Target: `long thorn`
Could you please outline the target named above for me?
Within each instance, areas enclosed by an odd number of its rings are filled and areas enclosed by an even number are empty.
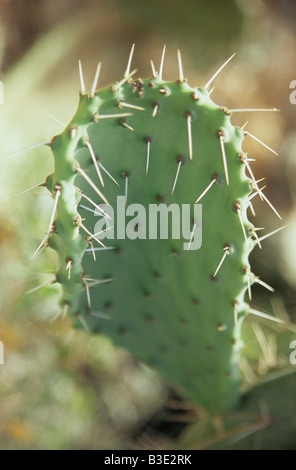
[[[95,214],[95,210],[86,206],[82,204],[79,204],[79,208],[85,209],[86,210],[94,214]]]
[[[133,44],[131,48],[131,50],[129,56],[128,63],[124,74],[124,78],[129,78],[130,74],[130,70],[133,56],[135,47],[135,44]]]
[[[145,111],[145,108],[135,105],[127,103],[122,100],[119,100],[118,103],[118,107],[121,109],[125,107],[127,108],[143,111]]]
[[[249,206],[253,216],[255,217],[256,215],[253,204],[252,205],[251,201],[249,201]]]
[[[208,81],[204,87],[206,89],[208,89],[210,85],[215,79],[218,75],[223,69],[230,61],[235,55],[237,53],[234,53],[217,71],[215,73]]]
[[[275,317],[260,311],[256,309],[251,308],[248,310],[248,314],[249,313],[256,316],[279,323],[285,323],[282,319]]]
[[[129,173],[125,172],[125,177],[124,175],[125,181],[125,205],[127,205],[128,190],[129,178]]]
[[[249,136],[259,143],[274,154],[274,155],[278,156],[278,153],[275,151],[270,147],[263,142],[258,138],[256,137],[252,134],[247,131],[244,130],[243,133]]]
[[[251,201],[255,196],[259,195],[260,192],[262,195],[262,191],[267,187],[266,185],[261,188],[258,188],[258,190],[256,190],[256,192],[248,196],[249,201]]]
[[[191,232],[190,241],[189,239],[187,250],[191,250],[190,249],[194,235],[197,225],[196,221],[194,221],[193,227]]]
[[[159,109],[159,105],[158,103],[154,103],[153,106],[153,110],[152,117],[154,118],[156,115]]]
[[[58,319],[59,317],[63,317],[61,318],[64,319],[66,315],[69,308],[69,304],[67,303],[65,303],[64,307],[53,316],[49,321],[51,323],[52,323]]]
[[[86,331],[86,332],[90,334],[91,332],[91,331],[86,321],[85,322],[85,318],[81,315],[77,316],[77,317],[79,320],[81,324]]]
[[[132,113],[119,113],[117,114],[108,114],[104,115],[96,114],[95,117],[95,122],[99,122],[99,120],[103,119],[118,118],[122,118],[132,116]]]
[[[88,283],[84,280],[86,291],[87,300],[88,304],[88,307],[91,308],[91,300],[89,287]]]
[[[213,185],[215,183],[217,183],[218,179],[217,175],[215,173],[212,177],[212,181],[211,182],[200,195],[197,199],[196,198],[195,204],[197,204],[209,190]]]
[[[154,64],[152,60],[150,60],[152,71],[152,76],[155,80],[157,78],[157,74]]]
[[[53,207],[49,224],[48,228],[48,232],[50,232],[52,228],[58,203],[61,193],[62,195],[62,190],[57,188],[56,193],[54,200],[54,204]]]
[[[97,66],[96,72],[95,75],[91,89],[90,96],[93,97],[95,96],[95,94],[97,86],[100,73],[101,69],[101,62],[99,62]]]
[[[266,239],[287,227],[289,225],[284,225],[286,226],[280,227],[280,228],[273,231],[259,238],[259,242],[260,242]]]
[[[177,51],[178,62],[179,76],[179,81],[180,83],[184,83],[184,75],[182,63],[181,53],[179,49]]]
[[[241,211],[240,212],[241,206],[240,202],[236,201],[234,204],[235,209],[239,218],[241,226],[245,240],[247,241],[247,238],[244,225],[242,218]]]
[[[94,247],[93,243],[89,240],[87,240],[87,241],[91,248],[91,250],[93,257],[93,258],[96,263],[96,256]],[[100,248],[103,249],[105,248]]]
[[[25,194],[25,193],[30,191],[38,187],[43,187],[47,184],[45,183],[41,183],[37,184],[17,194],[10,198],[13,199],[19,197],[21,195]]]
[[[125,119],[121,119],[120,124],[122,126],[132,131],[134,131],[134,127],[133,129],[130,125],[128,125]]]
[[[115,278],[106,278],[108,279],[96,280],[90,280],[94,282],[92,282],[88,284],[90,288],[95,286],[98,285],[105,283],[106,283],[114,281]]]
[[[33,254],[31,258],[31,260],[33,259],[44,246],[48,239],[50,235],[51,234],[46,234],[46,235],[41,242]]]
[[[67,127],[65,126],[67,125],[53,115],[51,114],[49,114],[50,117],[59,124],[63,127]]]
[[[110,216],[94,202],[92,199],[85,195],[81,193],[81,196],[89,202],[95,207],[97,211],[101,212],[102,214],[103,215],[110,219],[111,220],[112,220]]]
[[[94,236],[96,237],[101,234],[104,233],[109,230],[114,229],[114,227],[112,226],[110,226],[105,229],[95,233]]]
[[[84,81],[82,67],[81,61],[79,59],[78,63],[79,67],[80,86],[81,90],[81,94],[85,95],[86,93]]]
[[[94,251],[99,251],[112,250],[117,248],[115,247],[109,247],[105,246],[107,247],[96,247],[92,249],[94,250],[87,248],[86,250],[85,248],[85,253],[91,252]]]
[[[245,269],[245,272],[247,280],[248,291],[248,295],[250,302],[252,299],[251,285],[250,278],[250,274],[247,269],[246,271]]]
[[[150,158],[150,154],[151,144],[152,140],[151,137],[147,137],[146,136],[145,141],[147,145],[146,160],[146,175],[148,174]]]
[[[217,132],[217,134],[219,138],[222,156],[222,158],[224,170],[226,182],[227,185],[229,185],[229,179],[227,163],[225,148],[224,143],[224,133],[220,128]]]
[[[164,45],[161,59],[158,75],[158,77],[161,81],[163,78],[163,72],[164,62],[166,47],[166,45]]]
[[[113,92],[117,92],[121,87],[121,86],[129,80],[137,71],[137,69],[134,69],[129,75],[125,77],[119,82],[113,85],[111,88]]]
[[[188,141],[188,145],[189,157],[191,161],[193,157],[192,134],[192,115],[188,110],[185,114],[185,115],[187,122],[187,129]]]
[[[214,273],[212,277],[215,278],[223,263],[227,255],[228,256],[230,253],[231,249],[229,245],[228,245],[223,248],[224,253]]]
[[[228,110],[232,113],[239,112],[270,112],[268,111],[275,112],[280,110],[276,108],[267,109],[261,108],[263,109],[257,108],[242,108],[240,109],[234,109]]]
[[[119,183],[118,183],[115,179],[106,169],[99,161],[98,165],[99,163],[100,168],[102,168],[102,169],[117,186],[120,187]]]
[[[80,220],[79,225],[90,237],[91,240],[92,238],[96,241],[104,248],[106,248],[106,247],[102,242],[101,240],[97,239],[95,235],[90,232],[82,223]]]
[[[96,157],[93,149],[92,146],[89,141],[86,140],[85,143],[89,151],[93,162],[97,173],[101,183],[104,188],[104,183],[100,169],[96,159]]]
[[[266,362],[268,362],[268,353],[267,340],[263,331],[261,327],[258,322],[253,322],[252,320],[251,325],[251,326],[255,335],[259,345],[265,358]]]
[[[66,271],[68,271],[68,278],[70,281],[71,275],[71,271],[73,264],[73,260],[71,259],[69,259],[66,265]]]
[[[108,201],[102,193],[96,186],[93,182],[88,176],[81,168],[76,165],[75,168],[77,172],[78,173],[83,177],[94,190],[101,198],[108,206],[109,204],[109,202]]]
[[[259,284],[264,287],[268,290],[272,292],[275,292],[275,289],[260,279],[259,277],[255,276],[254,278],[254,282]]]
[[[261,244],[258,236],[256,232],[256,229],[252,227],[251,228],[250,226],[249,231],[254,238],[255,238],[257,243],[258,243],[259,248],[262,249],[262,245]]]
[[[209,98],[213,92],[215,88],[215,87],[214,85],[211,89],[212,90],[209,90],[208,94]]]
[[[255,178],[252,170],[250,166],[247,158],[243,156],[241,159],[241,160],[245,165],[247,169],[252,180],[253,184],[258,192],[259,196],[263,201],[262,196],[262,195],[257,183],[256,179]]]
[[[180,169],[184,161],[183,157],[181,156],[180,155],[177,159],[178,165],[176,174],[175,179],[173,184],[172,193],[173,195],[176,186],[177,180],[179,175]]]
[[[15,154],[30,150],[43,146],[50,146],[51,144],[51,142],[49,140],[48,142],[44,142],[37,144],[22,148],[5,154],[2,156],[5,157],[10,156]]]
[[[30,294],[44,287],[54,283],[55,282],[57,281],[55,280],[50,280],[52,281],[47,281],[36,287],[26,292],[26,294]]]
[[[263,198],[267,203],[273,211],[278,217],[281,221],[282,219],[282,218],[275,208],[268,199],[265,195],[264,193],[260,192]]]
[[[101,319],[108,320],[112,320],[114,319],[110,316],[111,315],[106,313],[93,311],[93,312],[90,313],[90,315]]]
[[[36,256],[39,251],[43,246],[53,232],[52,231],[54,220],[54,219],[56,212],[58,201],[61,194],[61,189],[57,189],[56,192],[53,209],[52,212],[48,229],[46,235],[38,247],[35,251],[31,258],[32,259]]]

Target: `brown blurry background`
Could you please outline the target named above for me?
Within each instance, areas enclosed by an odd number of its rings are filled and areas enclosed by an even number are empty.
[[[31,263],[31,257],[47,229],[51,201],[45,189],[40,188],[16,198],[16,194],[44,180],[51,171],[53,164],[49,149],[45,147],[13,153],[19,149],[49,140],[63,128],[51,115],[67,124],[77,107],[79,86],[78,59],[82,61],[86,84],[90,87],[98,60],[102,61],[100,87],[120,79],[125,69],[131,45],[135,43],[134,65],[142,76],[150,75],[150,58],[158,64],[163,45],[167,45],[164,79],[177,79],[177,48],[181,49],[186,78],[194,86],[202,86],[221,64],[235,51],[236,56],[215,82],[213,100],[230,108],[280,108],[280,113],[236,113],[232,119],[233,124],[242,125],[248,120],[247,129],[280,153],[278,158],[247,136],[244,149],[255,161],[252,167],[256,178],[266,177],[266,193],[284,220],[279,220],[267,205],[255,199],[256,225],[270,231],[289,223],[287,228],[264,243],[264,250],[255,249],[251,258],[254,272],[277,289],[273,297],[259,286],[254,291],[253,305],[271,312],[283,308],[293,321],[296,316],[296,218],[294,205],[296,201],[296,106],[290,103],[290,82],[296,79],[295,53],[296,45],[296,3],[292,0],[163,0],[138,1],[134,0],[0,0],[0,78],[4,84],[4,104],[0,104],[0,266],[0,339],[5,345],[5,364],[0,366],[0,449],[74,449],[165,448],[171,446],[184,425],[171,415],[177,407],[189,408],[185,418],[190,420],[190,405],[184,402],[152,371],[133,360],[126,352],[115,349],[105,338],[89,338],[86,333],[73,331],[68,320],[51,321],[58,309],[58,289],[50,287],[25,296],[26,291],[47,280],[55,265],[55,254],[46,251]]]

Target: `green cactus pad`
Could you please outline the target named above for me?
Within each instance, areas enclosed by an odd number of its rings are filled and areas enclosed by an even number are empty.
[[[238,354],[241,348],[240,328],[250,306],[244,301],[246,289],[253,281],[248,258],[253,247],[252,228],[246,213],[249,206],[250,180],[246,175],[242,146],[244,132],[231,124],[231,112],[212,101],[207,88],[193,89],[183,80],[165,81],[159,76],[143,80],[127,77],[124,81],[92,94],[81,94],[77,113],[61,135],[54,137],[51,145],[55,162],[55,172],[47,179],[47,186],[55,199],[56,209],[54,221],[48,243],[59,255],[57,279],[63,287],[62,308],[66,308],[75,326],[110,337],[114,343],[127,349],[139,359],[152,366],[171,384],[195,403],[214,410],[227,409],[235,406],[239,392]],[[184,204],[190,211],[187,238],[172,238],[170,220],[167,239],[149,238],[148,219],[140,218],[132,204],[141,204],[148,214],[151,207],[160,211],[174,203],[181,210]],[[96,234],[96,225],[102,218],[95,206],[107,202],[115,212],[105,239]],[[117,233],[118,221],[127,209],[126,224],[134,240]],[[191,248],[197,232],[202,235],[201,247],[184,250],[184,242]],[[202,207],[196,220],[194,209],[196,200]],[[122,207],[117,210],[118,196]]]

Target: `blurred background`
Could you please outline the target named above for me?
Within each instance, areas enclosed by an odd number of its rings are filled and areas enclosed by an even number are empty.
[[[69,320],[55,319],[58,310],[59,288],[50,286],[27,295],[27,291],[47,281],[55,270],[56,256],[48,249],[31,262],[31,257],[46,232],[52,202],[45,188],[37,188],[16,198],[18,193],[44,181],[53,168],[53,160],[48,147],[38,147],[15,153],[17,150],[48,141],[63,130],[63,123],[69,122],[77,107],[79,86],[78,59],[82,61],[87,89],[91,85],[98,60],[103,62],[99,86],[105,86],[122,78],[132,43],[136,44],[133,64],[143,78],[151,74],[150,61],[159,62],[163,46],[167,45],[164,78],[170,80],[178,79],[176,49],[181,49],[185,75],[192,86],[202,86],[233,52],[238,53],[215,82],[213,101],[229,108],[279,108],[280,112],[243,112],[232,115],[232,123],[241,126],[248,120],[247,130],[279,153],[279,158],[251,138],[246,136],[244,149],[255,161],[252,166],[256,179],[266,177],[266,194],[284,219],[280,221],[268,206],[255,197],[256,227],[265,227],[265,234],[289,223],[287,228],[264,242],[264,250],[255,249],[251,259],[254,272],[277,290],[273,295],[259,286],[253,289],[253,306],[278,315],[288,315],[291,321],[296,321],[296,104],[290,103],[290,83],[296,79],[295,53],[296,43],[296,3],[292,0],[162,0],[107,0],[0,0],[0,79],[4,85],[4,103],[0,105],[0,339],[5,347],[5,364],[0,366],[0,449],[71,449],[172,448],[182,432],[198,415],[191,405],[178,396],[153,371],[138,363],[124,351],[114,348],[106,338],[90,338],[85,332],[72,330]],[[246,358],[242,367],[247,382],[276,368],[288,366],[289,344],[287,337],[274,347],[277,352],[266,359],[257,343],[254,331],[246,325]],[[275,341],[273,332],[269,329],[266,334]]]

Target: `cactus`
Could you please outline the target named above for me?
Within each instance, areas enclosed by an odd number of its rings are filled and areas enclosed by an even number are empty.
[[[294,450],[296,445],[295,434],[295,404],[294,395],[296,375],[287,369],[272,373],[247,392],[242,395],[239,409],[213,416],[206,413],[185,429],[177,443],[176,449],[205,450],[265,450],[269,449],[278,450]]]
[[[231,124],[231,110],[214,103],[211,98],[210,85],[229,60],[213,76],[203,88],[191,88],[184,77],[181,56],[178,50],[179,76],[177,81],[163,80],[164,48],[158,73],[152,63],[152,77],[144,80],[134,78],[135,72],[130,72],[133,48],[122,80],[100,91],[95,91],[100,69],[99,64],[91,91],[86,93],[80,65],[81,91],[77,112],[61,134],[54,137],[50,143],[55,165],[54,172],[46,179],[46,185],[55,201],[48,231],[35,253],[47,245],[56,251],[59,261],[55,282],[61,283],[63,294],[61,301],[62,313],[69,313],[75,327],[110,337],[115,344],[125,348],[138,358],[153,367],[174,387],[194,402],[210,410],[232,409],[238,401],[240,380],[238,359],[242,345],[241,324],[249,313],[273,319],[251,308],[245,298],[254,282],[262,282],[252,273],[248,258],[255,245],[261,246],[255,227],[248,219],[247,212],[253,196],[259,195],[279,215],[258,186],[242,146],[244,137],[252,134]],[[148,224],[131,204],[140,204],[149,216],[151,207],[165,216],[165,209],[187,207],[187,239],[172,236],[172,220],[168,225],[168,239],[148,236]],[[116,231],[125,212],[129,238]],[[197,242],[202,230],[202,244]],[[113,211],[108,217],[110,206]]]

